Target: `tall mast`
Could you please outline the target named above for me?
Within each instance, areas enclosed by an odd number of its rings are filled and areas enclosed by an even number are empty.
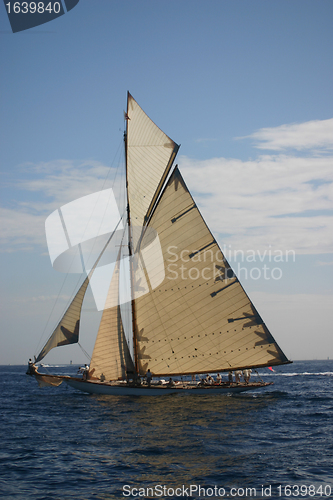
[[[127,163],[128,155],[127,141],[128,121],[130,119],[128,115],[129,109],[128,103],[129,101],[129,94],[128,92],[127,101],[127,111],[125,116],[126,124],[126,129],[124,133],[125,158],[126,178],[127,211],[128,227],[128,246],[129,254],[130,272],[131,294],[131,306],[132,318],[133,340],[134,359],[134,363],[135,369],[138,374],[138,365],[137,346],[136,329],[136,316],[135,311],[134,288],[134,284],[133,261],[132,257],[133,253],[132,237],[131,230],[130,207],[129,201],[128,182],[128,167]]]

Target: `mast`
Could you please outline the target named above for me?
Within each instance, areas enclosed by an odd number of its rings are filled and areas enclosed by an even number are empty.
[[[130,119],[128,115],[129,111],[128,107],[129,97],[129,91],[127,97],[127,111],[125,116],[126,122],[126,129],[124,133],[125,160],[126,178],[126,185],[127,207],[128,233],[128,245],[129,255],[130,273],[131,295],[131,308],[132,318],[133,340],[134,362],[136,373],[138,373],[137,341],[136,336],[136,317],[135,310],[134,289],[134,285],[133,260],[132,255],[133,255],[131,227],[130,208],[129,198],[128,183],[128,157],[127,142],[128,120]]]
[[[142,238],[142,232],[147,226],[147,222],[154,207],[159,197],[164,184],[172,167],[179,146],[158,127],[148,116],[128,92],[127,103],[125,142],[126,170],[126,187],[129,230],[129,251],[131,263],[130,269],[132,290],[131,301],[133,332],[133,353],[135,364],[135,368],[141,375],[147,371],[140,364],[141,353],[140,349],[141,329],[138,324],[138,318],[137,299],[141,294],[139,290],[141,279],[149,289],[149,279],[145,279],[143,268],[137,267],[134,257],[138,257],[135,251],[139,250]]]

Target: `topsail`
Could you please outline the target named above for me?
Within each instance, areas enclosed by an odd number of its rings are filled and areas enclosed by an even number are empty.
[[[127,156],[128,196],[131,214],[131,224],[138,226],[142,226],[149,215],[159,192],[169,172],[177,153],[179,146],[155,125],[136,102],[130,94],[128,94],[127,115],[126,117],[127,121]]]

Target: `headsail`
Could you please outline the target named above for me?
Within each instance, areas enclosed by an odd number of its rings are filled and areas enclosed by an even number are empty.
[[[145,373],[147,366],[155,375],[167,375],[212,372],[281,364],[288,361],[272,336],[226,261],[217,243],[209,230],[188,190],[177,167],[169,180],[149,223],[158,233],[163,252],[166,277],[161,285],[135,300],[137,327],[137,350],[140,373]]]
[[[157,127],[144,112],[130,94],[128,94],[127,113],[126,117],[127,121],[127,164],[128,196],[131,212],[131,223],[138,226],[143,225],[145,218],[149,213],[163,184],[169,172],[178,150],[179,146]]]
[[[61,320],[53,332],[48,341],[43,348],[36,359],[36,362],[41,361],[52,348],[69,344],[73,344],[78,342],[81,310],[83,301],[89,282],[90,274],[84,281],[79,290],[70,304]]]
[[[117,380],[118,378],[125,379],[127,371],[133,371],[134,367],[125,337],[120,311],[119,296],[120,251],[115,267],[104,309],[95,344],[90,365],[89,378],[99,378],[103,374],[106,380]]]

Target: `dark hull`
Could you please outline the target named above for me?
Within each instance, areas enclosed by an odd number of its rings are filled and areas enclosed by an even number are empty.
[[[251,391],[272,385],[272,383],[261,383],[263,382],[245,384],[219,385],[212,385],[202,386],[187,384],[181,384],[171,387],[167,385],[152,385],[149,387],[144,385],[137,387],[128,385],[124,383],[113,384],[87,381],[66,377],[65,380],[68,385],[75,389],[92,394],[117,395],[140,396],[154,396],[183,393],[195,395],[200,395],[231,394]]]

